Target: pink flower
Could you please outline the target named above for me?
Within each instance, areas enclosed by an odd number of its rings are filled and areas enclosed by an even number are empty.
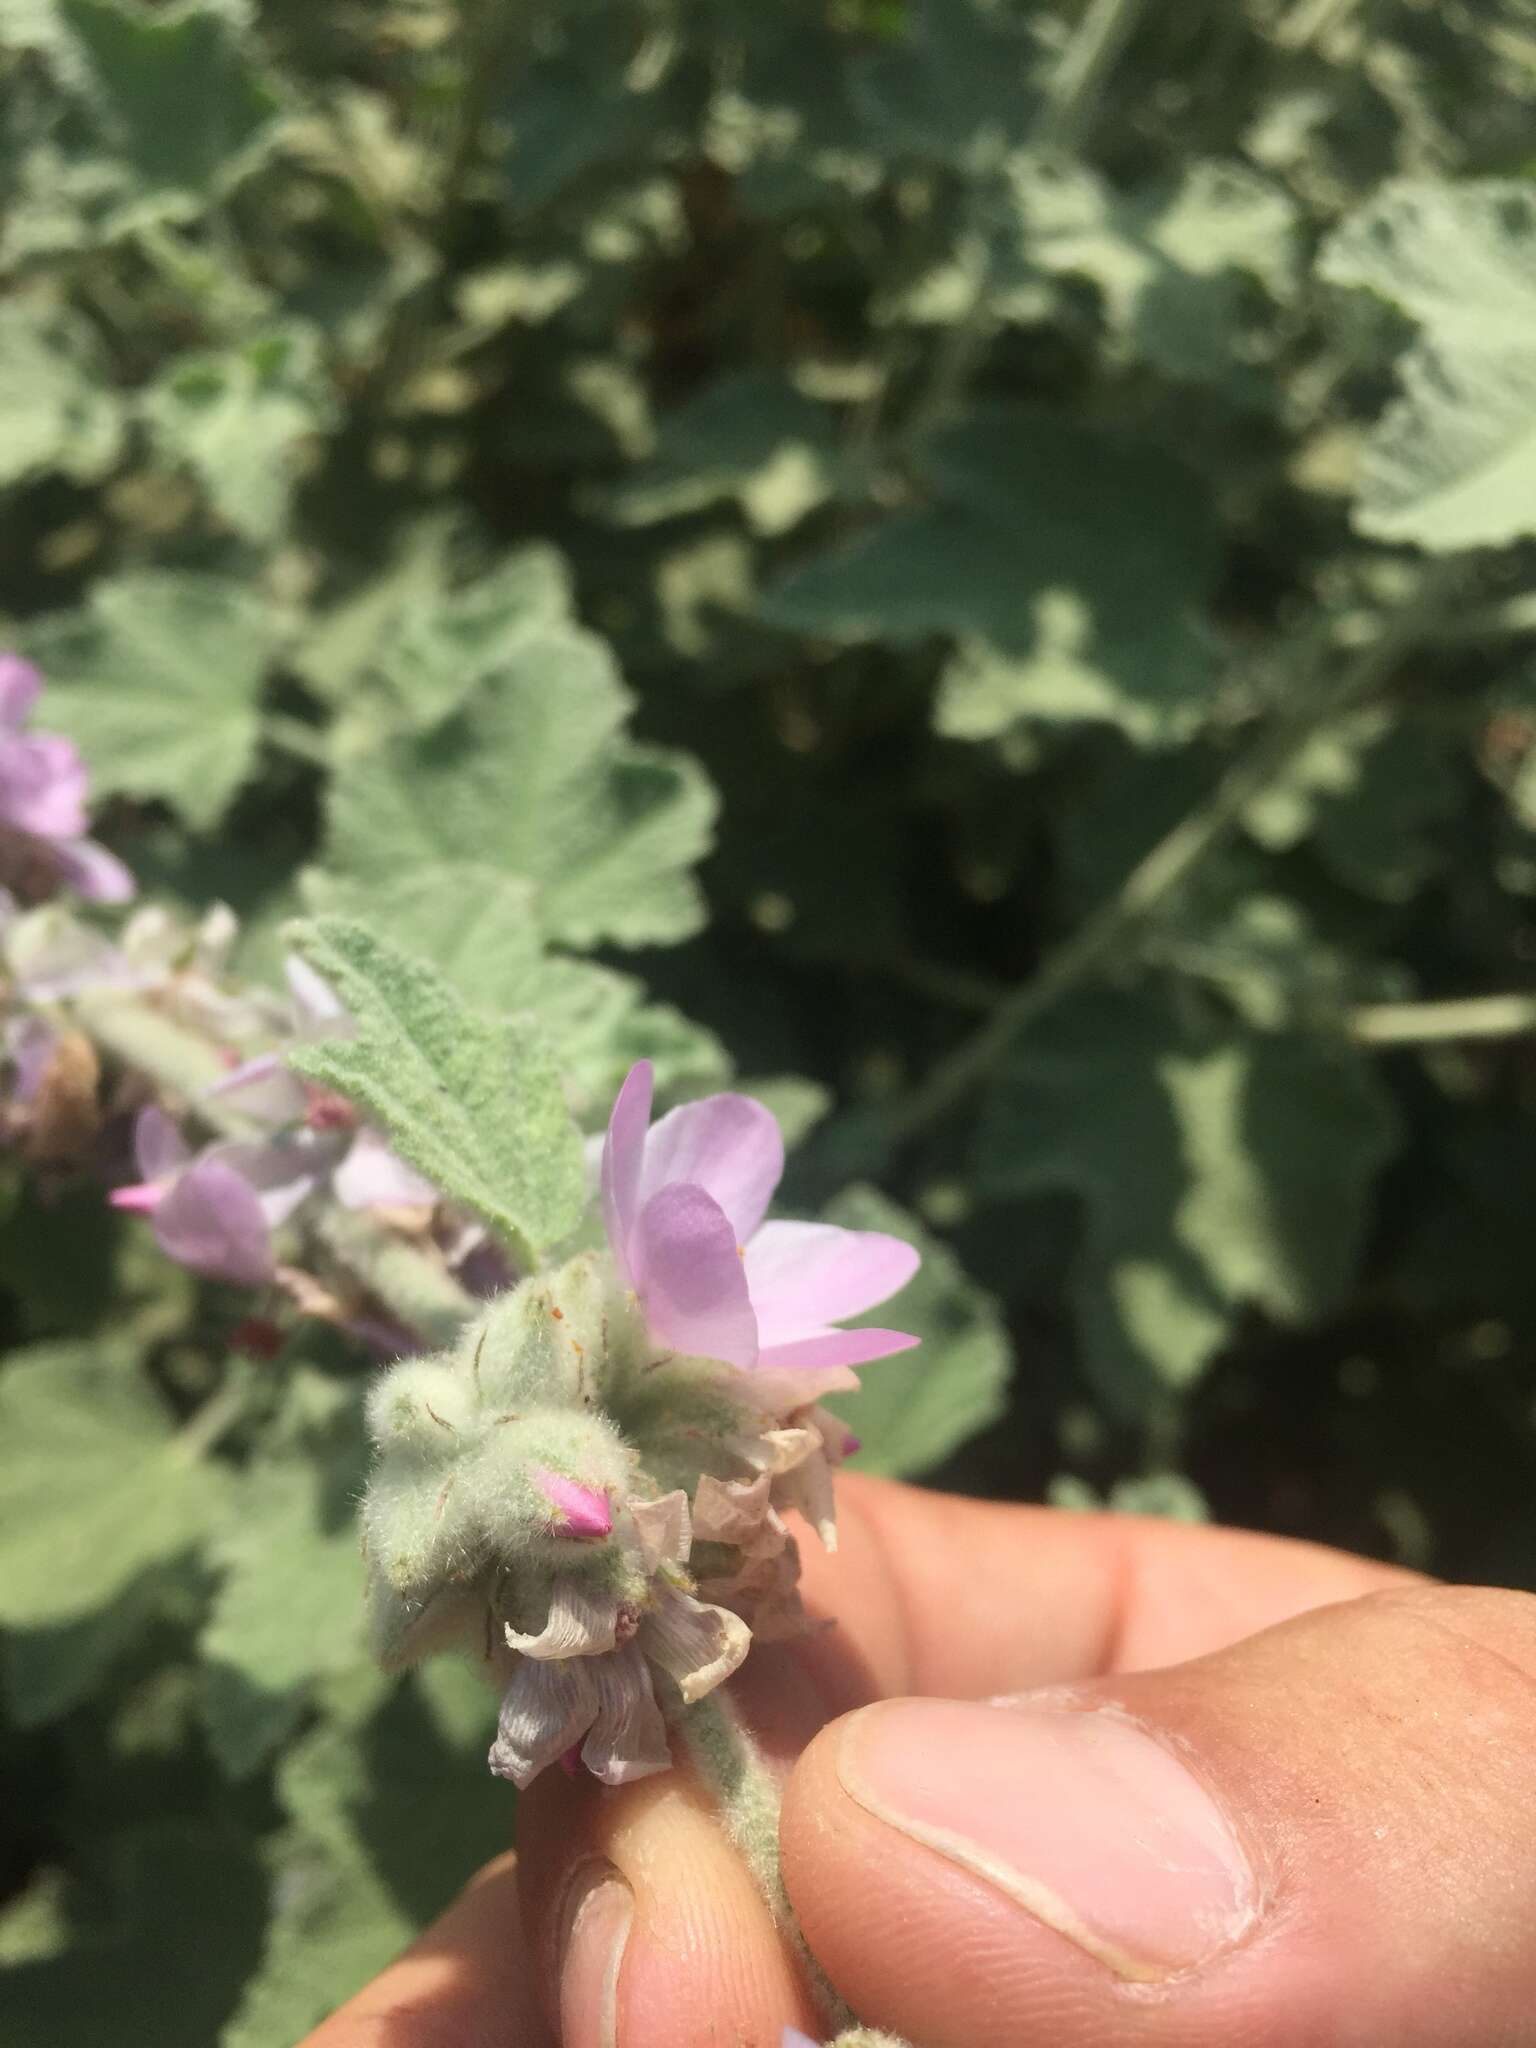
[[[841,1330],[834,1325],[887,1299],[909,1281],[919,1264],[914,1247],[894,1237],[812,1223],[762,1220],[783,1169],[783,1143],[776,1121],[764,1106],[740,1094],[722,1093],[673,1110],[649,1127],[654,1069],[645,1060],[634,1065],[615,1100],[602,1153],[600,1193],[608,1239],[623,1281],[640,1298],[652,1337],[675,1352],[721,1360],[748,1372],[793,1376],[836,1372],[908,1349],[917,1338],[886,1329]]]
[[[134,1137],[140,1181],[111,1191],[111,1206],[152,1217],[157,1240],[167,1255],[206,1277],[246,1287],[263,1286],[275,1276],[276,1264],[271,1235],[336,1171],[345,1142],[303,1131],[288,1136],[218,1141],[194,1155],[170,1117],[152,1104],[139,1112]]]
[[[129,871],[114,855],[87,837],[86,797],[88,784],[85,767],[72,743],[61,735],[25,731],[43,680],[37,668],[12,652],[0,651],[0,824],[28,844],[37,855],[40,874],[47,877],[39,893],[51,893],[49,885],[66,885],[90,900],[114,903],[132,898],[136,887]]]
[[[194,1158],[173,1121],[153,1105],[141,1111],[135,1128],[135,1149],[141,1182],[114,1190],[108,1199],[115,1208],[152,1217],[157,1242],[169,1257],[206,1277],[245,1287],[263,1287],[276,1271],[271,1232],[309,1192],[314,1175],[301,1160],[291,1160],[284,1172],[272,1147],[234,1142],[213,1146]]]
[[[370,1130],[273,1129],[272,1135],[217,1141],[194,1156],[171,1119],[152,1104],[140,1112],[134,1132],[139,1181],[113,1190],[108,1199],[115,1208],[151,1217],[158,1244],[169,1257],[208,1278],[246,1287],[266,1286],[278,1272],[272,1235],[312,1196],[329,1190],[344,1209],[431,1202],[434,1192]]]

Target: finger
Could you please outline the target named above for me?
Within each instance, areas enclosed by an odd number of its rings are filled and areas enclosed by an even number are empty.
[[[734,1685],[766,1751],[786,1769],[827,1719],[893,1691],[987,1692],[1093,1672],[1118,1659],[1223,1642],[1273,1618],[1375,1582],[1380,1569],[1309,1546],[1128,1518],[1079,1516],[970,1502],[849,1475],[835,1558],[805,1544],[807,1605],[840,1624],[793,1648],[758,1647]],[[778,2041],[776,2028],[804,2006],[794,1957],[699,1792],[677,1778],[608,1791],[549,1772],[523,1798],[520,1825],[525,1897],[551,2014],[563,2014],[569,2048],[601,2040],[626,2048],[717,2026],[723,2039]]]
[[[1315,1611],[1183,1666],[1049,1689],[1004,1706],[916,1699],[875,1704],[825,1729],[793,1772],[780,1833],[788,1893],[819,1962],[863,2019],[935,2048],[1008,2048],[1037,2039],[1064,2048],[1314,2048],[1321,2042],[1392,2043],[1394,2048],[1507,2048],[1536,2042],[1536,1601],[1515,1593],[1424,1587],[1398,1589]]]
[[[1186,1659],[1232,1642],[1293,1614],[1388,1584],[1414,1582],[1412,1575],[1317,1545],[1134,1516],[1084,1514],[972,1501],[846,1473],[839,1479],[839,1548],[831,1557],[812,1541],[802,1546],[806,1605],[839,1623],[835,1632],[810,1644],[804,1657],[835,1712],[867,1699],[910,1691],[979,1698],[1030,1686]]]
[[[523,1797],[520,1807],[525,1909],[562,2048],[650,2048],[650,2043],[719,2041],[737,2048],[777,2048],[786,2022],[810,2027],[814,2020],[797,1964],[755,1880],[720,1825],[708,1799],[684,1768],[616,1790],[547,1773]]]
[[[484,1868],[453,1904],[393,1963],[301,2043],[301,2048],[555,2048],[543,2017],[521,1921],[514,1858],[509,1853]]]

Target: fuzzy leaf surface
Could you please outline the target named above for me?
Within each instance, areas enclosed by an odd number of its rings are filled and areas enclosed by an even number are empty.
[[[354,1022],[354,1035],[315,1041],[289,1055],[295,1069],[357,1101],[386,1131],[396,1149],[449,1198],[463,1203],[514,1244],[537,1249],[555,1244],[573,1228],[585,1207],[586,1187],[579,1135],[564,1101],[557,1068],[536,1022],[523,1015],[493,1019],[469,1008],[436,971],[347,919],[327,918],[294,927],[294,946],[332,985]]]
[[[1363,532],[1382,540],[1414,542],[1433,552],[1501,545],[1536,532],[1536,366],[1529,338],[1536,327],[1536,193],[1527,182],[1491,179],[1454,182],[1404,180],[1390,186],[1337,229],[1323,253],[1321,273],[1333,282],[1370,289],[1397,306],[1418,325],[1421,335],[1400,366],[1402,393],[1384,412],[1367,446],[1359,475],[1355,520]]]
[[[553,628],[520,635],[484,666],[480,685],[458,713],[427,734],[398,736],[379,749],[343,760],[329,792],[323,877],[311,885],[313,902],[367,913],[370,889],[447,865],[479,863],[530,883],[536,927],[551,941],[582,948],[608,941],[629,945],[673,942],[695,929],[703,912],[691,868],[709,847],[714,795],[691,758],[629,741],[623,733],[631,703],[603,643],[576,631]]]
[[[10,485],[53,469],[82,483],[104,473],[117,458],[123,435],[121,406],[106,377],[95,340],[86,325],[60,312],[44,313],[19,300],[0,304],[0,485]]]
[[[195,830],[216,825],[254,765],[259,739],[258,702],[279,635],[270,610],[254,592],[231,580],[196,573],[141,571],[97,583],[86,608],[42,619],[25,634],[25,650],[49,678],[48,720],[75,738],[91,770],[94,791],[165,800]]]
[[[317,342],[311,330],[295,325],[261,332],[231,349],[178,356],[146,395],[142,406],[162,461],[185,465],[195,473],[216,512],[234,532],[260,544],[275,541],[286,526],[296,474],[296,459],[304,441],[329,425],[333,417],[329,393],[319,371]]]

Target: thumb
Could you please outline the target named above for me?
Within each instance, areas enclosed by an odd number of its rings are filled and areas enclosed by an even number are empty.
[[[933,2048],[1012,2048],[1029,2039],[1076,2048],[1315,2048],[1322,2042],[1417,2048],[1515,2048],[1536,2038],[1536,1599],[1498,1591],[1414,1587],[1318,1609],[1193,1663],[985,1704],[909,1699],[867,1706],[824,1729],[795,1767],[784,1809],[781,1841],[788,1892],[814,1953],[861,2018]]]

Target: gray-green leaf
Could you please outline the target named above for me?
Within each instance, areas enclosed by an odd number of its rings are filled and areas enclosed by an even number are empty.
[[[485,1688],[472,1726],[433,1710],[442,1681],[432,1673],[400,1685],[360,1729],[324,1722],[285,1753],[277,1783],[289,1824],[272,1847],[273,1908],[265,1954],[220,2038],[221,2048],[286,2048],[385,1965],[430,1917],[443,1908],[472,1870],[510,1840],[512,1803],[503,1787],[487,1781],[483,1758],[494,1715],[495,1695]]]
[[[49,310],[18,300],[0,304],[0,484],[11,484],[54,469],[81,482],[100,476],[114,463],[122,441],[121,406],[107,376],[94,336],[84,322],[62,309]]]
[[[175,357],[142,400],[161,460],[186,464],[196,474],[217,514],[236,532],[258,542],[274,542],[285,528],[302,444],[334,423],[334,400],[321,371],[316,336],[308,327],[292,325],[259,333],[235,347]]]
[[[97,583],[86,608],[40,620],[24,634],[26,651],[50,679],[46,719],[76,739],[92,772],[94,790],[165,800],[196,830],[215,826],[254,764],[259,735],[257,702],[280,635],[269,608],[240,583],[209,575],[144,570]]]
[[[628,945],[674,942],[696,929],[703,911],[691,868],[708,848],[715,805],[711,787],[689,757],[629,741],[623,732],[631,703],[603,643],[577,631],[552,627],[519,635],[484,666],[479,686],[457,715],[427,734],[398,737],[366,754],[343,758],[329,792],[325,874],[311,886],[311,902],[368,913],[371,889],[445,865],[478,864],[530,882],[536,925],[552,941],[585,948],[609,940]]]
[[[142,1572],[180,1557],[206,1534],[220,1508],[226,1476],[216,1467],[179,1447],[169,1416],[135,1359],[108,1347],[44,1346],[15,1355],[0,1375],[0,1621],[9,1626],[58,1625],[90,1615],[122,1595]]]
[[[368,1661],[362,1626],[362,1575],[356,1528],[356,1503],[366,1460],[356,1398],[339,1402],[321,1426],[254,1462],[240,1477],[211,1549],[212,1561],[225,1572],[199,1646],[205,1668],[204,1713],[214,1754],[232,1777],[246,1776],[293,1727],[317,1683]],[[306,1372],[300,1392],[323,1400],[330,1385]]]
[[[1435,552],[1506,543],[1536,532],[1536,359],[1530,338],[1536,330],[1536,188],[1522,181],[1491,180],[1397,182],[1344,223],[1324,249],[1320,270],[1330,281],[1374,290],[1418,323],[1421,338],[1401,364],[1402,396],[1386,409],[1367,446],[1358,478],[1356,521],[1362,531],[1384,540],[1411,541]]]
[[[56,0],[59,17],[69,30],[78,56],[78,81],[98,131],[98,147],[114,161],[122,181],[121,206],[106,227],[110,233],[155,217],[187,218],[200,213],[256,163],[274,138],[281,101],[274,83],[252,58],[241,11],[213,3],[152,9],[115,0]]]
[[[1076,997],[1019,1042],[994,1091],[981,1135],[979,1173],[984,1188],[1009,1196],[1067,1187],[1083,1200],[1083,1233],[1074,1280],[1085,1369],[1115,1408],[1134,1415],[1164,1386],[1189,1385],[1223,1343],[1243,1304],[1259,1305],[1284,1323],[1307,1323],[1334,1307],[1353,1276],[1373,1181],[1394,1145],[1395,1120],[1367,1065],[1347,1044],[1311,1035],[1194,1029],[1160,991]]]
[[[522,1015],[493,1020],[467,1007],[435,971],[348,919],[326,918],[293,928],[294,947],[329,981],[354,1021],[354,1035],[320,1040],[295,1049],[289,1058],[298,1071],[353,1098],[387,1131],[396,1149],[444,1193],[477,1213],[524,1258],[563,1239],[579,1220],[587,1199],[581,1142],[562,1095],[558,1070],[536,1023]]]

